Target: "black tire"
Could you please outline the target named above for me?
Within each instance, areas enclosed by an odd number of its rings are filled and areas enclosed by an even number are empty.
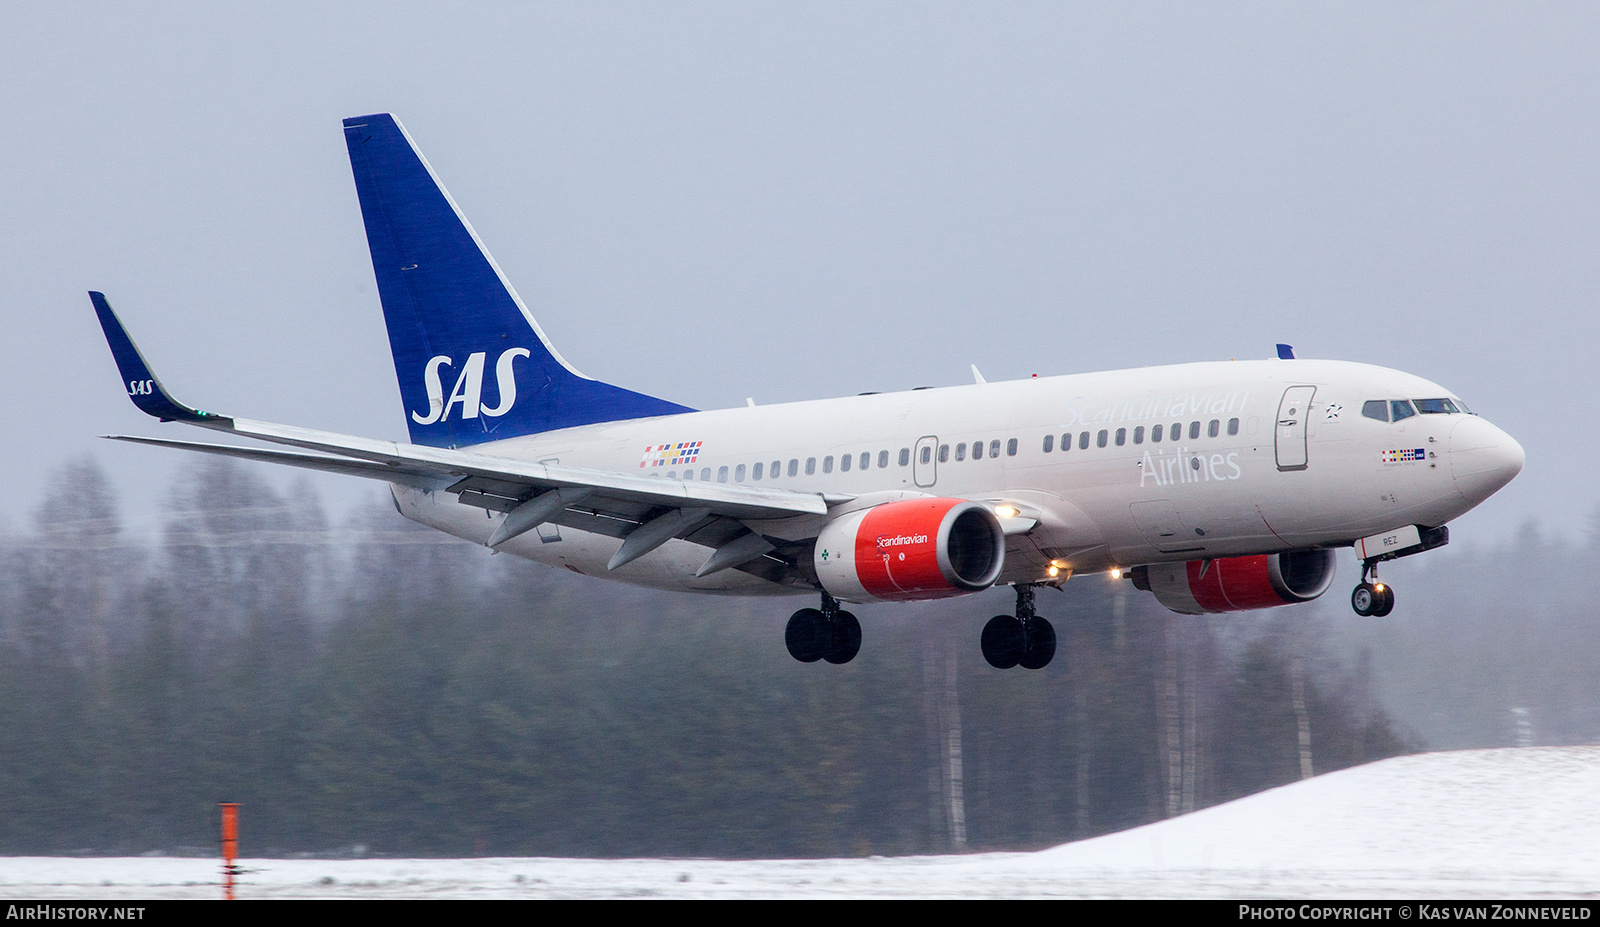
[[[838,665],[846,664],[855,658],[859,651],[862,639],[861,629],[858,621],[854,615],[847,611],[839,611],[832,623],[827,636],[828,644],[823,654],[823,659],[830,663]]]
[[[829,642],[828,625],[821,611],[814,608],[806,608],[797,611],[790,618],[786,628],[785,641],[788,651],[794,659],[804,663],[815,662],[822,658]]]
[[[1372,616],[1378,604],[1378,593],[1374,586],[1364,582],[1355,587],[1351,596],[1351,602],[1352,608],[1357,615],[1364,617]]]
[[[1008,669],[1018,665],[1023,656],[1023,637],[1021,621],[1010,615],[997,615],[985,625],[980,641],[982,651],[987,663],[998,669]]]
[[[1391,586],[1380,585],[1377,590],[1377,595],[1374,607],[1371,613],[1372,617],[1385,617],[1392,612],[1395,602],[1395,597]]]
[[[1032,670],[1041,669],[1050,663],[1055,655],[1057,642],[1053,627],[1049,621],[1040,617],[1035,617],[1028,623],[1026,636],[1027,642],[1018,664],[1024,668]]]

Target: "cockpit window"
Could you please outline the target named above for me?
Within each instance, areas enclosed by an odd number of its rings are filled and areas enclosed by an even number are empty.
[[[1416,414],[1410,402],[1406,400],[1392,400],[1390,404],[1392,416],[1392,421],[1397,422]]]
[[[1364,402],[1362,410],[1362,416],[1385,422],[1389,422],[1388,402],[1384,400],[1372,400]]]
[[[1437,414],[1458,413],[1459,411],[1456,405],[1448,398],[1440,399],[1420,399],[1415,401],[1416,409],[1423,414]]]

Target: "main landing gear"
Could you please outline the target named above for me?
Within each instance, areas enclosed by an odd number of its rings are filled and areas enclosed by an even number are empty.
[[[1362,581],[1352,592],[1351,601],[1352,607],[1357,615],[1365,617],[1383,617],[1389,615],[1394,606],[1395,598],[1392,588],[1377,579],[1376,570],[1377,560],[1365,560],[1362,566]]]
[[[1006,669],[1019,665],[1029,669],[1040,669],[1050,663],[1056,652],[1056,635],[1050,622],[1035,613],[1035,584],[1021,583],[1015,585],[1017,599],[1015,616],[997,615],[987,623],[981,635],[981,649],[988,663],[998,669]]]
[[[862,636],[859,622],[852,613],[840,609],[838,601],[824,591],[822,595],[822,609],[804,608],[794,613],[787,624],[785,642],[790,655],[801,662],[810,663],[822,659],[833,664],[849,663],[859,652]]]

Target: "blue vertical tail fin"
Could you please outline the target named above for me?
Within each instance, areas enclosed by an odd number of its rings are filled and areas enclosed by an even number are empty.
[[[585,424],[689,412],[687,407],[594,380],[574,370],[557,353],[399,122],[387,113],[344,119],[344,130],[411,438],[417,444],[452,448]]]

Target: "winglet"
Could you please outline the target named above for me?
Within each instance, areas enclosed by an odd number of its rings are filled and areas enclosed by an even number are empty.
[[[232,419],[217,414],[190,408],[174,400],[166,391],[134,344],[102,293],[90,290],[90,297],[129,396],[140,410],[163,421],[180,421],[198,424],[228,427],[232,425]]]

